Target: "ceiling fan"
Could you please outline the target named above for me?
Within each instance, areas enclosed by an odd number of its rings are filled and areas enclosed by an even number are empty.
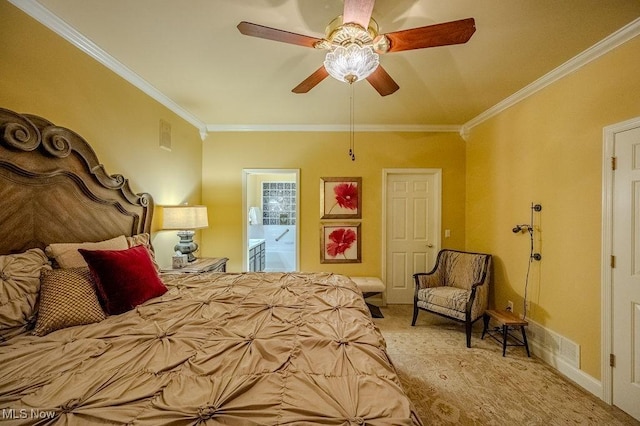
[[[371,17],[375,0],[344,0],[343,15],[336,18],[327,27],[324,39],[298,34],[243,21],[236,26],[242,34],[255,37],[324,50],[328,51],[323,65],[292,90],[295,94],[306,93],[330,75],[342,81],[350,83],[366,78],[382,97],[391,94],[399,89],[398,85],[379,63],[378,54],[467,43],[475,31],[475,20],[471,18],[388,33],[380,34],[375,20]]]

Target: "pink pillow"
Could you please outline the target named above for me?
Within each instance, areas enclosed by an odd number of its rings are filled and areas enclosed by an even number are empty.
[[[88,264],[92,276],[96,284],[98,294],[106,312],[111,315],[119,314],[128,311],[150,299],[164,294],[168,290],[160,279],[147,250],[144,246],[137,246],[123,250],[93,250],[77,249]]]

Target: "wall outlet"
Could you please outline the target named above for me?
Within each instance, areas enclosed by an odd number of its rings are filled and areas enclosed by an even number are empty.
[[[509,300],[507,303],[507,305],[506,310],[512,312],[513,312],[513,302]]]

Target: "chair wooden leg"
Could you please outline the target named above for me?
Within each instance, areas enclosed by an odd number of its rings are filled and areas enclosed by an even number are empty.
[[[508,327],[507,325],[503,325],[502,329],[503,335],[503,357],[505,356],[506,352],[507,343],[508,333]]]
[[[471,338],[472,326],[472,322],[470,321],[466,321],[466,340],[467,348],[470,348],[471,346]]]
[[[486,312],[483,316],[483,321],[484,325],[482,334],[481,339],[484,339],[485,335],[488,330],[490,319],[489,315]]]
[[[415,326],[415,325],[417,318],[419,309],[418,308],[417,303],[414,302],[414,306],[412,322],[411,326]]]

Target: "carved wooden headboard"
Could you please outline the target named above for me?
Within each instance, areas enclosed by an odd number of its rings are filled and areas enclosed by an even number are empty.
[[[153,199],[148,193],[134,194],[130,188],[127,179],[120,175],[109,175],[99,162],[93,150],[83,138],[71,130],[57,126],[43,118],[31,115],[23,114],[0,108],[0,254],[17,253],[33,247],[43,248],[50,243],[63,242],[89,242],[105,240],[123,234],[128,236],[150,231],[153,209]]]

